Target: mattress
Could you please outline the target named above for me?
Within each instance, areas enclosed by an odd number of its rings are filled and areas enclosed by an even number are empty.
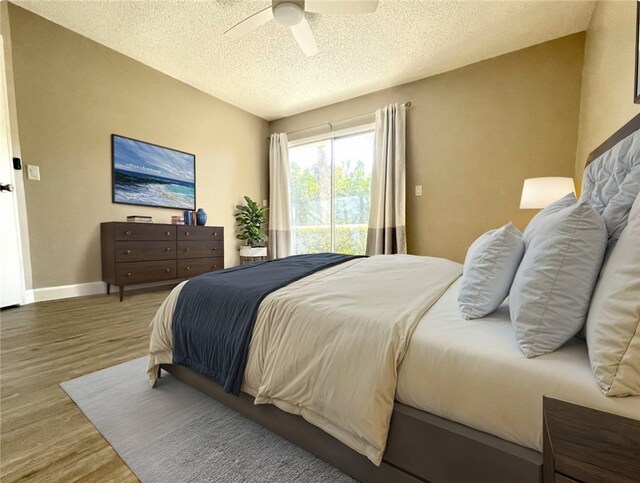
[[[640,420],[640,397],[609,398],[602,394],[591,370],[585,341],[575,338],[553,353],[529,359],[524,356],[515,340],[506,303],[488,317],[468,321],[463,319],[458,311],[457,296],[461,280],[459,278],[426,313],[416,327],[399,371],[396,400],[404,404],[494,435],[523,446],[542,451],[542,396],[546,395],[581,405]]]

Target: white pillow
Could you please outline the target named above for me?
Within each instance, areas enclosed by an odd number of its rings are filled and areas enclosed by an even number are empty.
[[[574,193],[570,193],[549,205],[534,216],[525,229],[523,235],[523,240],[526,248],[539,229],[542,224],[544,219],[549,215],[557,212],[567,207],[574,205],[577,201]]]
[[[479,237],[470,247],[465,258],[462,281],[458,297],[460,310],[465,320],[483,317],[496,310],[507,296],[519,264],[524,253],[524,245],[521,232],[510,223],[498,229],[489,231]]]
[[[607,241],[607,231],[603,220],[585,199],[576,204],[544,217],[531,240],[516,274],[509,295],[509,307],[516,338],[524,354],[529,358],[552,352],[561,346],[579,331],[585,321],[591,297],[602,263]]]
[[[603,267],[595,289],[586,324],[586,334],[590,360],[594,375],[604,394],[610,396],[640,395],[640,197],[638,195],[629,214],[628,222]]]

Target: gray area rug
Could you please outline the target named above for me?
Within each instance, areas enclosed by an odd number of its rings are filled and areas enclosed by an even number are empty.
[[[141,358],[59,384],[142,482],[350,482],[354,481],[337,469],[254,422],[163,372],[161,383],[154,390],[149,387],[145,374],[147,359]]]

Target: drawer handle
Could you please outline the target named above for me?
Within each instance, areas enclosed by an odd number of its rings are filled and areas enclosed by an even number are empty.
[[[126,250],[125,254],[126,253],[128,255],[132,254],[131,253],[131,250]]]
[[[186,271],[190,271],[190,267],[188,266],[186,267],[185,268]]]
[[[214,231],[213,236],[217,236],[218,234],[219,233],[215,232]]]
[[[167,273],[170,272],[170,268],[166,268],[165,270]]]
[[[185,236],[189,236],[190,234],[190,233],[188,230],[186,233],[185,231]]]
[[[127,231],[124,233],[128,236],[131,235],[131,231]]]
[[[213,266],[214,270],[215,269],[219,267],[216,265]]]
[[[211,249],[213,250],[211,251],[217,251],[217,248],[215,247]]]
[[[168,252],[172,250],[170,249],[172,248],[168,247],[165,249],[165,252]]]
[[[185,248],[185,252],[189,252],[190,250],[190,248]]]
[[[132,275],[132,274],[130,271],[128,274],[127,272],[127,277],[131,277]]]
[[[169,232],[168,230],[166,233],[167,236],[170,236],[171,234],[170,230]]]

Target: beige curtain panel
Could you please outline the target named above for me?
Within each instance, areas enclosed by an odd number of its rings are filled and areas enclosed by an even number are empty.
[[[290,206],[288,142],[286,133],[273,133],[270,139],[270,192],[268,242],[270,259],[282,258],[291,255],[292,245]]]
[[[375,130],[375,146],[371,185],[371,204],[366,251],[367,255],[390,254],[407,254],[406,237],[405,207],[406,187],[405,150],[406,126],[406,105],[396,103],[382,108],[376,111]]]

